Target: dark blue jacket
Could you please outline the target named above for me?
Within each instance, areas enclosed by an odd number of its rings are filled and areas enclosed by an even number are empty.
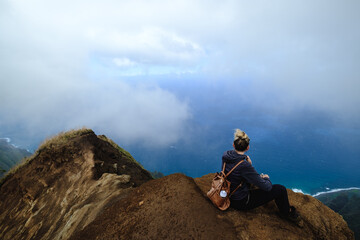
[[[272,185],[271,181],[267,178],[262,178],[256,171],[252,165],[248,162],[246,160],[246,155],[237,154],[235,150],[229,150],[224,153],[222,157],[222,168],[225,161],[226,165],[225,174],[231,170],[236,164],[242,160],[245,160],[245,161],[240,164],[227,178],[231,183],[230,188],[231,192],[243,181],[244,181],[243,185],[231,196],[231,200],[240,200],[248,196],[249,188],[249,184],[253,184],[263,190],[268,191],[272,190]]]

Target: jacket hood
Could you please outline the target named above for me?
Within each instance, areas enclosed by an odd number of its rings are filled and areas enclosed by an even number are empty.
[[[223,160],[227,163],[232,163],[240,161],[246,159],[247,155],[238,154],[235,150],[228,150],[230,151],[226,151],[223,155]]]

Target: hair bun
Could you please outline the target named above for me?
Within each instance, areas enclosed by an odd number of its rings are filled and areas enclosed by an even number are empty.
[[[248,150],[248,148],[250,140],[247,134],[243,131],[239,129],[235,129],[234,136],[234,148],[238,151],[244,151]]]
[[[234,136],[234,141],[239,139],[244,140],[242,139],[247,139],[248,137],[246,133],[239,129],[235,129]]]

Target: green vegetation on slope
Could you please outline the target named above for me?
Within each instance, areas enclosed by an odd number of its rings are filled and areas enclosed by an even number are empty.
[[[132,155],[124,149],[117,145],[115,142],[108,138],[104,135],[98,135],[97,137],[103,140],[108,142],[119,151],[124,155],[130,160],[131,160],[136,163],[144,169],[144,167],[132,157]]]
[[[0,138],[0,177],[2,177],[4,173],[20,162],[21,160],[22,159],[31,155],[31,153],[24,149],[22,149],[15,147],[7,142],[8,141],[2,140]]]
[[[91,129],[83,128],[81,129],[72,130],[65,132],[61,132],[58,134],[42,142],[42,143],[37,151],[37,152],[42,151],[42,150],[51,148],[65,144],[70,140],[76,137],[84,135],[91,133],[94,134],[94,133]]]
[[[333,193],[324,194],[317,197],[319,200],[336,212],[343,216],[344,220],[348,223],[350,229],[354,231],[355,237],[356,239],[360,239],[360,203],[359,205],[360,199],[360,190],[347,190],[349,191],[344,191]]]

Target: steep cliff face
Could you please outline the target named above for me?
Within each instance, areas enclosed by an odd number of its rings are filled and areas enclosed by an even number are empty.
[[[90,130],[82,130],[75,132],[69,132],[47,141],[28,162],[9,175],[3,180],[0,190],[0,239],[66,239],[76,231],[83,228],[91,222],[103,208],[115,200],[126,196],[131,189],[151,179],[151,175],[138,164],[125,152],[120,151],[104,136],[97,136]]]
[[[224,239],[354,239],[353,234],[342,217],[312,197],[288,191],[290,200],[299,210],[304,220],[304,226],[300,227],[279,217],[274,203],[246,212],[241,212],[231,209],[224,212],[217,210],[205,196],[210,184],[213,173],[200,178],[193,179],[182,174],[175,174],[151,181],[150,174],[145,170],[128,154],[103,136],[97,136],[90,130],[83,130],[78,132],[65,134],[48,142],[40,148],[34,157],[16,171],[7,176],[0,187],[0,239]]]

